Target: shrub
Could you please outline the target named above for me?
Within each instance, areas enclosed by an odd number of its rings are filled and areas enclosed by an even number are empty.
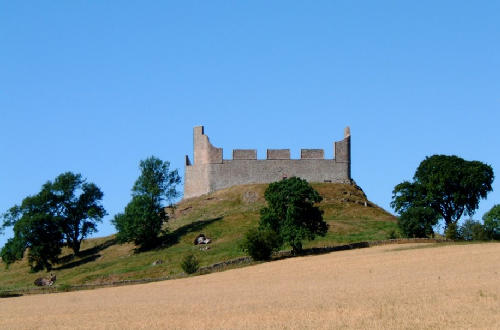
[[[68,284],[60,284],[62,285],[58,285],[57,290],[63,292],[67,292],[72,291],[72,286]]]
[[[447,227],[445,231],[445,236],[447,239],[451,239],[454,240],[459,238],[459,234],[458,230],[457,225],[456,223],[452,222]]]
[[[438,216],[434,210],[430,208],[426,207],[409,207],[407,210],[403,211],[398,219],[398,225],[402,233],[405,237],[414,238],[414,237],[423,238],[433,235],[433,226],[438,222]]]
[[[253,228],[245,234],[245,238],[241,248],[248,253],[254,260],[269,260],[273,252],[277,250],[281,246],[279,238],[276,232],[269,229],[257,229]]]
[[[197,258],[192,254],[188,254],[182,259],[181,266],[185,273],[189,274],[193,274],[199,270],[199,262]]]
[[[500,240],[500,204],[496,204],[498,205],[493,206],[491,210],[486,213],[483,217],[485,234],[485,239],[491,239]]]
[[[478,221],[476,221],[472,219],[468,219],[460,226],[459,231],[459,235],[461,239],[470,241],[471,240],[484,240],[485,238],[485,231],[483,225]]]
[[[392,229],[394,230],[391,230],[388,234],[388,239],[397,239],[399,235],[398,234],[396,231],[397,230]]]

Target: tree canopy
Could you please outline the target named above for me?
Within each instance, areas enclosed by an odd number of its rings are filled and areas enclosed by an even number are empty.
[[[398,213],[406,213],[410,209],[416,207],[423,207],[432,209],[440,218],[444,220],[447,228],[450,224],[455,224],[464,215],[472,216],[478,207],[480,200],[486,198],[488,192],[492,191],[492,184],[494,176],[492,167],[479,161],[467,161],[457,156],[439,155],[433,155],[422,161],[417,169],[413,178],[413,182],[405,181],[394,187],[391,205]]]
[[[301,179],[297,177],[291,177],[270,184],[266,190],[264,195],[268,206],[261,209],[260,226],[269,228],[278,234],[282,241],[291,245],[293,252],[297,253],[302,250],[302,241],[305,239],[312,240],[318,235],[324,236],[328,229],[328,225],[323,219],[323,212],[314,204],[322,201],[321,195],[309,185],[306,180]]]
[[[495,204],[489,211],[483,215],[484,228],[486,235],[487,239],[493,239],[500,240],[500,204]]]
[[[140,168],[141,172],[132,189],[132,199],[126,207],[124,213],[117,214],[112,221],[118,231],[117,237],[120,242],[127,242],[132,241],[143,248],[149,248],[155,245],[164,223],[168,220],[168,216],[165,211],[166,204],[172,202],[179,194],[175,187],[181,182],[181,180],[177,170],[170,171],[170,163],[152,156],[140,162]]]
[[[45,268],[49,270],[51,269],[61,251],[63,244],[62,219],[56,216],[54,210],[50,196],[45,191],[41,191],[40,193],[34,196],[29,196],[22,200],[21,205],[12,207],[4,216],[4,226],[13,226],[14,237],[9,239],[0,253],[7,266],[14,262],[23,258],[25,250],[29,248],[28,261],[32,270],[37,271]]]
[[[3,227],[13,226],[14,237],[8,240],[1,252],[3,260],[8,264],[22,258],[25,250],[29,248],[28,258],[31,266],[36,270],[44,268],[50,269],[60,253],[62,246],[66,245],[73,249],[75,254],[79,253],[81,241],[90,234],[97,231],[97,223],[101,221],[106,212],[100,201],[102,200],[103,194],[95,184],[86,182],[80,174],[67,172],[58,176],[53,182],[49,181],[43,185],[41,191],[36,195],[26,197],[19,206],[15,205],[3,215]]]
[[[104,194],[95,184],[86,182],[80,174],[76,174],[67,172],[58,176],[53,183],[49,182],[42,188],[49,191],[56,206],[56,215],[62,218],[63,230],[65,237],[66,244],[73,250],[75,254],[79,253],[82,240],[97,231],[97,223],[102,222],[102,218],[107,214],[101,203]]]
[[[421,207],[417,206],[408,208],[403,212],[402,211],[398,220],[398,225],[401,230],[402,234],[407,237],[415,237],[424,238],[430,236],[434,233],[433,230],[433,226],[437,224],[439,216],[437,214],[434,210],[428,207]]]

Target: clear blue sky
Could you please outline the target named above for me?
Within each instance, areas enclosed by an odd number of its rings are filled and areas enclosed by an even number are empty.
[[[352,133],[352,176],[372,201],[389,210],[392,189],[397,183],[411,178],[420,161],[432,153],[455,154],[466,159],[487,162],[500,175],[499,131],[500,113],[500,2],[493,1],[177,1],[3,1],[0,6],[0,209],[2,213],[28,195],[37,193],[43,183],[66,171],[78,172],[105,191],[104,205],[109,214],[100,227],[99,235],[109,235],[115,231],[109,220],[129,202],[131,188],[139,173],[138,162],[151,155],[167,160],[184,174],[184,154],[192,155],[192,126],[203,124],[214,145],[225,148],[224,158],[230,158],[232,148],[257,148],[259,157],[264,157],[266,148],[291,148],[293,157],[298,157],[300,148],[325,148],[327,157],[332,157],[332,142],[342,139],[344,126],[350,125]],[[500,179],[496,179],[492,193],[480,205],[476,219],[500,200]],[[0,238],[0,247],[12,234],[8,232]]]

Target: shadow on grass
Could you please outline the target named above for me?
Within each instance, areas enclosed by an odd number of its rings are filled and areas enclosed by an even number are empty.
[[[223,217],[218,217],[216,218],[196,221],[189,224],[181,227],[160,237],[153,243],[148,247],[141,247],[134,250],[136,253],[167,248],[175,244],[179,243],[181,237],[193,232],[198,232],[210,224],[223,219]]]
[[[3,298],[11,298],[23,296],[22,294],[18,293],[4,292],[0,292],[0,299]]]
[[[53,270],[58,270],[69,269],[71,268],[80,266],[89,262],[91,262],[96,260],[102,255],[98,254],[94,254],[76,261],[70,262],[58,267],[53,268]]]
[[[58,270],[67,269],[79,266],[86,263],[94,261],[101,256],[100,255],[99,252],[117,243],[116,239],[110,239],[100,244],[88,249],[80,251],[77,257],[82,258],[76,261],[70,262],[72,260],[76,257],[73,253],[59,258],[58,260],[58,264],[64,264],[60,266],[53,269]]]

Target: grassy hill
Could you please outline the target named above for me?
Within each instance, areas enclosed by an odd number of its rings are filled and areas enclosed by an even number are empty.
[[[263,184],[237,186],[199,197],[181,201],[171,213],[171,218],[168,224],[170,234],[163,238],[163,245],[154,250],[136,253],[134,244],[116,244],[114,236],[85,240],[82,245],[82,255],[74,258],[67,249],[53,271],[57,274],[57,285],[94,284],[145,278],[163,278],[167,276],[181,273],[180,261],[185,254],[192,253],[196,255],[204,266],[245,255],[238,247],[244,233],[250,228],[257,226],[259,217],[259,211],[265,204],[263,195],[267,185]],[[385,239],[392,230],[396,229],[396,218],[369,201],[358,186],[329,183],[321,183],[312,185],[325,198],[319,205],[324,211],[324,217],[330,226],[327,235],[305,243],[303,248],[340,244],[363,241]],[[0,269],[0,289],[16,288],[32,286],[36,278],[45,275],[44,273],[30,273],[26,260],[13,264],[7,271],[1,264]],[[212,239],[209,250],[203,251],[192,243],[200,232]],[[153,262],[160,260],[164,263],[153,266]]]

